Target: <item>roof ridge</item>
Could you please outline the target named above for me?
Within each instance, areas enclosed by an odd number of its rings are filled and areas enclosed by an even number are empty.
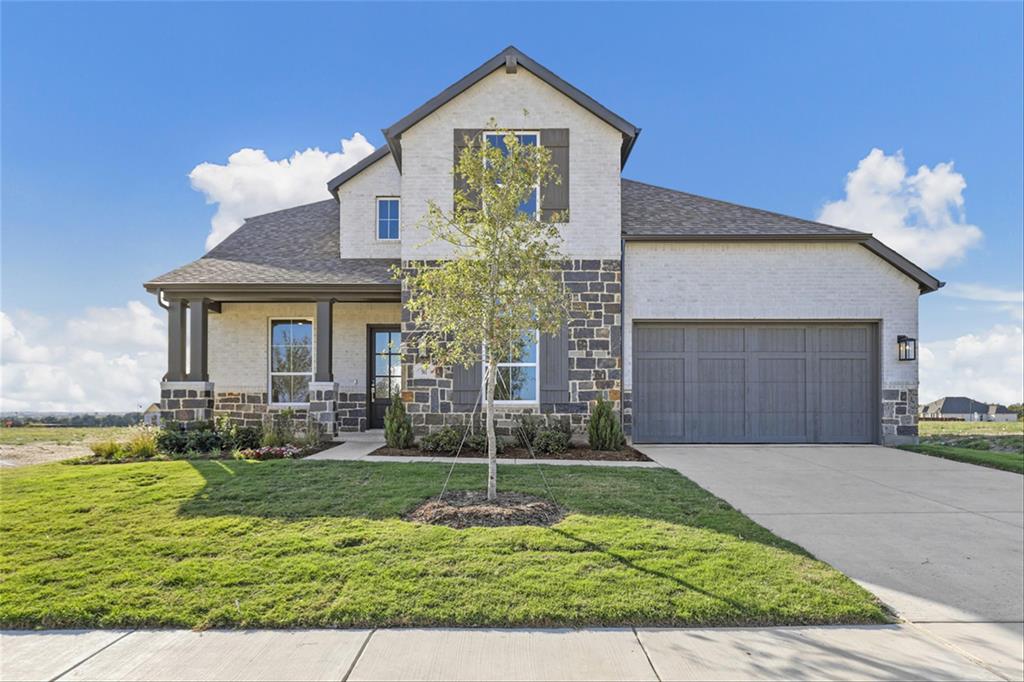
[[[730,206],[788,219],[795,220],[812,225],[819,225],[838,230],[842,230],[852,234],[870,236],[870,233],[840,226],[832,225],[818,221],[814,221],[782,213],[706,196],[636,180],[622,178],[622,182],[627,182],[675,193],[726,206]]]

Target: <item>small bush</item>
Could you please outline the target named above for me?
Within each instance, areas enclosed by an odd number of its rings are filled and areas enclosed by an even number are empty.
[[[388,447],[398,449],[410,447],[413,442],[413,434],[411,424],[400,396],[396,394],[392,396],[391,402],[385,414],[384,421],[386,442]]]
[[[264,426],[261,442],[264,447],[280,447],[295,442],[294,410],[290,408],[268,413],[264,416]]]
[[[157,448],[161,452],[169,454],[182,454],[186,452],[188,448],[188,440],[186,432],[182,431],[177,423],[173,422],[169,422],[163,426],[156,436],[155,440]]]
[[[123,451],[125,456],[137,459],[151,459],[157,456],[159,451],[157,439],[158,439],[159,430],[152,427],[140,426],[142,427],[133,427],[127,441],[123,446]]]
[[[209,453],[223,449],[223,443],[220,434],[213,430],[207,429],[185,431],[186,439],[186,452],[204,453]]]
[[[96,458],[113,461],[121,459],[123,455],[123,446],[121,443],[111,440],[93,443],[90,447]]]
[[[515,434],[520,446],[526,448],[533,444],[537,436],[545,427],[545,421],[541,416],[526,414],[517,416],[517,425]]]
[[[569,449],[570,441],[570,436],[566,431],[555,429],[545,429],[538,432],[534,438],[532,445],[536,452],[548,454],[559,454],[564,452]]]
[[[463,440],[464,429],[449,426],[423,437],[420,442],[420,449],[426,452],[442,452],[446,453],[455,452],[459,447]]]
[[[487,436],[485,432],[479,431],[468,436],[466,440],[466,447],[484,454],[488,453]],[[496,454],[502,454],[508,445],[508,441],[500,437],[496,437]]]
[[[235,457],[239,459],[263,461],[277,459],[294,459],[300,457],[304,454],[304,449],[294,445],[291,444],[282,446],[265,446],[253,449],[237,450]]]
[[[259,448],[261,441],[262,433],[259,428],[241,426],[243,427],[236,427],[234,434],[233,442],[229,448],[225,443],[225,449],[250,449]]]
[[[590,449],[604,451],[620,450],[625,444],[625,438],[620,424],[609,402],[600,397],[591,413],[588,425],[588,434]]]

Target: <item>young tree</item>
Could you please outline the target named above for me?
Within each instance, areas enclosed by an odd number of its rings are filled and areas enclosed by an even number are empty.
[[[531,336],[556,333],[567,318],[569,299],[559,275],[562,263],[561,238],[556,224],[565,218],[558,215],[542,217],[540,189],[550,182],[561,182],[552,165],[550,151],[493,125],[476,139],[467,139],[454,168],[457,184],[453,208],[449,211],[430,201],[425,219],[431,242],[444,242],[452,247],[450,258],[437,262],[413,262],[404,274],[408,294],[407,307],[416,326],[413,342],[420,361],[427,366],[469,366],[483,358],[485,397],[484,404],[488,457],[487,499],[494,500],[497,492],[497,470],[494,404],[498,378],[497,364],[519,356],[527,343],[539,341]]]

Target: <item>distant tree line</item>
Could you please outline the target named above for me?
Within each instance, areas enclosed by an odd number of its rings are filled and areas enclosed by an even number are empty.
[[[79,414],[35,416],[4,416],[2,422],[5,427],[18,427],[36,425],[45,425],[57,427],[115,427],[136,425],[142,422],[142,412],[130,412],[122,414]]]
[[[1019,403],[1015,404],[1008,405],[1008,409],[1012,412],[1016,413],[1018,420],[1024,420],[1024,404]]]

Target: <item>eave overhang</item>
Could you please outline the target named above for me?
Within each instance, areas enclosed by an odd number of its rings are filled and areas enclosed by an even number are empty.
[[[147,291],[168,300],[178,299],[203,298],[219,302],[311,302],[328,299],[338,302],[401,302],[401,286],[398,282],[391,284],[332,284],[242,283],[170,283],[148,282],[144,286]]]

